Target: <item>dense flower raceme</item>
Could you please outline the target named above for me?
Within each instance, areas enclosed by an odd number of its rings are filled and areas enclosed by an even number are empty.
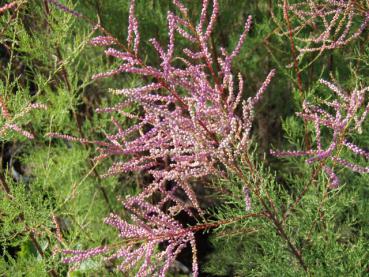
[[[319,82],[326,86],[336,94],[338,98],[334,100],[325,102],[327,109],[305,102],[302,112],[297,114],[302,118],[313,123],[315,127],[316,143],[317,149],[305,151],[271,151],[272,154],[278,157],[305,156],[312,156],[305,161],[310,164],[315,162],[326,161],[331,161],[333,166],[340,165],[349,169],[354,172],[363,173],[369,173],[369,166],[364,167],[345,160],[340,157],[340,150],[343,146],[354,153],[367,159],[369,158],[369,152],[362,149],[348,140],[347,134],[362,133],[362,125],[368,114],[369,110],[369,102],[365,107],[365,93],[369,91],[369,87],[358,90],[354,90],[349,95],[336,85],[330,82],[323,80]],[[339,184],[339,180],[331,166],[324,165],[323,169],[327,175],[330,181],[331,187],[336,188]],[[321,132],[324,127],[332,130],[332,140],[328,146],[324,149],[321,137]],[[333,114],[329,112],[332,109]]]
[[[247,148],[253,116],[253,107],[260,99],[274,75],[274,70],[269,74],[256,96],[241,103],[243,86],[242,76],[238,75],[238,92],[235,91],[233,77],[230,72],[232,59],[238,54],[251,24],[251,16],[247,21],[244,31],[234,51],[229,55],[223,50],[224,57],[218,60],[222,70],[218,76],[212,76],[213,61],[206,42],[211,32],[208,27],[205,33],[202,32],[203,26],[197,26],[195,35],[187,33],[184,28],[190,26],[189,22],[168,12],[169,34],[169,43],[166,50],[154,39],[150,40],[162,59],[161,68],[156,68],[145,65],[134,55],[129,52],[121,52],[112,48],[106,49],[106,54],[121,59],[124,63],[117,69],[109,72],[96,75],[95,78],[107,77],[123,72],[134,73],[152,77],[152,82],[142,87],[114,90],[113,93],[125,96],[126,101],[115,107],[97,110],[101,112],[121,111],[123,107],[135,102],[139,103],[144,111],[142,116],[127,114],[127,116],[138,119],[139,123],[125,131],[116,121],[114,121],[119,133],[107,137],[111,144],[107,147],[101,148],[101,157],[113,155],[132,155],[132,159],[127,162],[116,163],[110,169],[108,174],[115,174],[129,171],[146,170],[153,175],[155,182],[145,191],[150,192],[164,189],[166,181],[174,181],[177,186],[184,191],[195,208],[201,209],[189,184],[189,179],[201,177],[216,173],[216,163],[221,162],[225,164],[230,161],[234,161]],[[200,45],[200,51],[196,52],[185,48],[183,52],[187,57],[179,59],[184,63],[176,66],[172,63],[174,52],[174,34],[176,30],[182,35],[189,38]],[[112,38],[100,37],[93,40],[93,44],[105,45],[113,42]],[[136,139],[128,141],[127,137],[135,132],[139,134]],[[237,115],[236,110],[241,105],[242,115]],[[140,132],[143,128],[150,129],[146,132]],[[168,199],[173,200],[172,196],[167,195]],[[204,7],[203,13],[207,12]],[[213,84],[212,79],[216,80]]]
[[[16,1],[12,1],[14,2],[11,2],[0,7],[0,15],[6,11],[12,9],[16,8],[18,4]]]
[[[117,245],[113,247],[103,246],[83,251],[77,250],[67,250],[63,252],[70,256],[63,260],[68,263],[82,261],[97,255],[110,253],[114,249],[114,253],[105,259],[112,261],[119,259],[123,260],[118,269],[122,271],[126,271],[134,269],[138,270],[136,276],[152,276],[155,274],[164,277],[170,266],[175,260],[177,256],[187,245],[191,245],[193,256],[193,275],[198,276],[198,269],[196,253],[195,238],[193,231],[185,228],[169,216],[165,214],[157,207],[138,197],[129,197],[124,203],[125,208],[131,213],[132,223],[124,221],[113,213],[104,222],[118,229],[120,238],[123,240],[122,245]],[[165,245],[165,250],[159,251],[159,244]]]
[[[97,159],[113,156],[123,156],[130,157],[128,161],[114,163],[106,175],[119,174],[132,171],[145,171],[153,176],[153,182],[146,187],[138,198],[129,198],[126,203],[131,211],[130,201],[140,199],[139,206],[144,210],[149,207],[162,217],[162,228],[168,228],[162,231],[159,225],[149,227],[134,217],[132,226],[114,216],[108,218],[107,223],[115,225],[120,229],[125,228],[122,237],[130,237],[126,232],[132,232],[132,236],[147,237],[139,245],[125,246],[117,252],[116,257],[126,256],[126,262],[119,268],[124,271],[137,262],[140,257],[145,257],[141,270],[143,274],[154,269],[150,257],[154,255],[154,247],[159,241],[155,236],[161,232],[169,244],[165,253],[155,257],[166,261],[160,272],[165,272],[186,243],[190,242],[196,254],[193,234],[184,230],[181,225],[168,217],[182,211],[192,215],[194,211],[201,212],[201,208],[191,184],[191,180],[211,175],[221,174],[219,164],[228,166],[238,159],[248,149],[253,118],[253,110],[270,83],[275,71],[271,71],[255,96],[244,101],[242,96],[244,83],[241,74],[235,81],[231,71],[232,61],[239,53],[252,23],[251,15],[247,20],[238,42],[232,53],[227,53],[225,49],[221,49],[222,54],[217,61],[220,67],[219,73],[214,71],[215,62],[207,43],[213,30],[219,9],[217,0],[213,1],[212,13],[207,21],[209,1],[204,0],[199,22],[195,27],[188,19],[188,11],[178,0],[172,1],[179,9],[181,16],[168,11],[169,42],[165,48],[155,39],[149,40],[161,59],[160,67],[154,67],[144,64],[138,55],[139,51],[140,37],[137,19],[134,14],[134,1],[132,1],[129,12],[128,47],[121,51],[113,46],[121,46],[115,38],[107,36],[100,36],[92,39],[91,44],[98,46],[110,46],[105,53],[122,61],[118,69],[95,75],[95,79],[113,76],[122,73],[130,73],[144,76],[148,83],[140,87],[112,90],[114,94],[122,95],[124,101],[113,107],[97,109],[97,112],[117,112],[135,120],[136,124],[125,130],[116,119],[112,121],[118,132],[112,135],[107,135],[107,141],[98,143],[100,154]],[[182,49],[181,56],[175,56],[175,38],[177,34],[192,43],[193,49]],[[124,112],[124,108],[133,104],[138,103],[142,108],[143,112],[137,115]],[[102,251],[99,247],[91,252],[70,252],[86,258]],[[145,202],[154,193],[162,198],[153,206]],[[194,255],[193,268],[194,277],[197,274],[197,263]],[[246,193],[246,208],[250,209],[249,193]],[[68,136],[51,134],[51,136],[77,140]],[[71,262],[81,260],[72,258],[66,261]],[[168,216],[161,213],[160,209],[167,212]],[[142,216],[146,220],[152,220],[146,216]],[[185,194],[187,198],[177,196]],[[88,143],[87,139],[80,142]]]
[[[309,38],[297,38],[307,44],[307,46],[299,49],[300,53],[321,51],[338,48],[346,45],[361,35],[361,34],[367,26],[369,21],[369,11],[364,7],[360,6],[359,1],[349,0],[327,0],[321,1],[308,0],[295,4],[288,4],[286,0],[284,3],[284,9],[285,17],[287,12],[293,13],[301,24],[292,30],[293,34],[298,33],[303,29],[310,28],[314,30]],[[357,27],[354,26],[356,21],[360,21],[360,25]],[[319,35],[313,35],[317,31]]]

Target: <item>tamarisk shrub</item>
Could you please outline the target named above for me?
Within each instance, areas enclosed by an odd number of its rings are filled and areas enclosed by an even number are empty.
[[[185,228],[171,217],[182,211],[192,215],[202,212],[201,206],[191,185],[193,180],[207,176],[218,176],[223,175],[224,166],[232,168],[242,155],[248,151],[255,104],[259,102],[275,74],[272,69],[254,97],[242,101],[244,82],[240,73],[235,80],[232,71],[232,61],[239,53],[252,24],[251,15],[247,19],[242,33],[233,51],[229,53],[222,48],[220,57],[214,57],[208,45],[219,11],[218,0],[213,1],[212,13],[208,21],[209,0],[203,0],[199,23],[195,27],[189,19],[187,8],[177,0],[173,4],[179,9],[179,15],[169,11],[167,15],[169,41],[165,47],[154,38],[149,41],[161,59],[160,66],[154,67],[146,64],[140,57],[140,35],[138,21],[134,13],[135,1],[130,2],[127,46],[120,44],[116,38],[107,35],[95,37],[90,44],[97,46],[110,46],[104,53],[121,61],[121,66],[108,72],[96,74],[93,79],[105,78],[124,73],[141,75],[148,83],[140,87],[111,90],[115,94],[122,95],[122,102],[112,107],[98,109],[97,112],[106,113],[118,112],[137,122],[131,127],[125,130],[116,118],[112,120],[117,130],[117,134],[108,134],[105,142],[92,142],[58,134],[50,134],[50,136],[96,144],[100,153],[97,160],[112,156],[126,156],[129,160],[114,162],[105,176],[133,171],[144,171],[152,175],[153,181],[137,196],[127,198],[124,202],[125,208],[132,213],[132,224],[112,214],[105,222],[119,229],[123,244],[108,259],[124,259],[118,269],[124,271],[138,268],[138,276],[150,276],[154,273],[163,276],[178,255],[187,244],[191,244],[193,256],[193,275],[197,277],[198,271],[194,233],[191,228]],[[65,254],[71,254],[72,258],[66,258],[64,262],[80,262],[95,255],[115,251],[113,246],[104,246],[85,251],[65,250]],[[191,43],[191,48],[175,49],[175,39],[178,34]],[[137,102],[142,108],[143,113],[137,114],[126,113],[123,109]],[[162,198],[154,204],[149,204],[149,199],[154,193]],[[249,190],[245,188],[247,210],[251,209]],[[166,250],[157,252],[158,243],[166,242]],[[215,61],[219,64],[220,70],[215,72]],[[179,197],[180,192],[184,193],[187,199]]]

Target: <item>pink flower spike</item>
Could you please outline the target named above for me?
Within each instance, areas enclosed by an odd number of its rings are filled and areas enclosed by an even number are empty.
[[[129,22],[128,29],[128,34],[127,39],[128,47],[130,47],[133,43],[133,39],[134,31],[136,23],[135,12],[135,0],[130,0],[129,13],[128,24]]]
[[[235,48],[229,57],[230,61],[231,60],[238,55],[245,41],[247,35],[250,30],[252,23],[252,16],[250,15],[247,20],[244,26],[244,30],[240,37],[238,42]]]
[[[1,14],[8,10],[13,9],[17,6],[17,1],[13,1],[13,2],[6,4],[0,7],[0,14]]]
[[[326,111],[322,107],[316,106],[305,101],[303,105],[303,111],[297,114],[302,118],[307,121],[313,122],[316,132],[317,150],[301,151],[271,151],[271,154],[278,157],[314,156],[307,158],[306,163],[311,164],[317,162],[321,162],[325,163],[331,161],[347,168],[354,172],[357,172],[362,174],[369,173],[369,167],[364,167],[348,161],[338,155],[342,152],[337,150],[343,145],[354,153],[367,159],[369,158],[369,153],[352,143],[348,142],[346,138],[347,134],[347,130],[351,127],[351,122],[354,122],[354,126],[353,131],[361,132],[361,122],[363,115],[365,119],[367,107],[362,113],[361,109],[364,103],[364,94],[369,90],[368,86],[360,90],[356,89],[350,93],[345,93],[337,85],[321,79],[320,82],[325,85],[336,94],[337,99],[330,101],[324,101],[324,105],[330,107]],[[333,134],[329,146],[324,149],[321,139],[321,128],[329,128]],[[339,182],[338,178],[330,167],[323,164],[323,170],[329,177],[332,187],[338,186]]]
[[[328,176],[330,183],[330,187],[333,189],[337,188],[339,185],[339,180],[335,173],[334,172],[330,167],[326,166],[323,167],[323,168],[325,172]]]
[[[364,31],[366,29],[369,22],[369,12],[365,11],[364,13],[358,12],[356,9],[355,1],[339,1],[325,0],[315,3],[316,1],[309,0],[296,4],[292,4],[288,5],[284,0],[283,11],[286,19],[287,12],[290,12],[298,18],[299,18],[297,26],[290,30],[285,32],[286,36],[291,30],[294,34],[301,33],[311,33],[309,37],[296,37],[295,39],[307,44],[301,48],[297,47],[301,54],[309,52],[318,52],[322,53],[324,51],[342,47],[349,44],[352,41],[360,36]],[[353,27],[355,21],[360,21],[361,25],[355,30]],[[311,26],[314,26],[314,31],[311,31]],[[321,28],[315,28],[318,26],[324,26]]]
[[[188,9],[182,4],[180,0],[173,0],[173,4],[178,7],[180,11],[181,11],[183,15],[187,16],[188,12]]]
[[[99,36],[90,40],[90,44],[94,46],[108,46],[116,44],[116,39],[112,37],[108,36]]]
[[[212,32],[214,28],[217,17],[219,13],[219,5],[218,0],[213,0],[213,9],[209,24],[208,25],[206,29],[205,35],[205,39],[209,39]]]

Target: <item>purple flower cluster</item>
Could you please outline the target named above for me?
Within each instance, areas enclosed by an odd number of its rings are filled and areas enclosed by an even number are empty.
[[[314,162],[319,162],[331,160],[334,166],[338,164],[358,173],[369,173],[369,166],[365,167],[352,163],[339,157],[340,151],[344,146],[356,154],[368,158],[369,153],[356,145],[348,141],[346,137],[348,133],[361,133],[362,125],[369,111],[369,102],[365,107],[365,95],[369,90],[369,86],[360,90],[355,90],[348,94],[334,84],[324,80],[320,80],[320,83],[326,86],[337,95],[337,99],[330,101],[323,101],[327,109],[305,102],[303,106],[303,112],[297,114],[302,118],[313,123],[315,127],[316,145],[318,149],[305,151],[270,151],[274,156],[281,157],[285,157],[312,156],[305,161],[310,164]],[[332,130],[332,140],[326,149],[322,146],[321,133],[321,128],[327,128]],[[330,166],[324,165],[323,169],[330,180],[331,187],[337,187],[340,182]],[[333,110],[333,114],[328,111]]]
[[[294,4],[288,4],[285,0],[284,8],[284,12],[292,12],[296,17],[300,24],[292,30],[295,33],[299,33],[302,29],[306,29],[308,27],[313,27],[314,30],[318,30],[318,35],[311,34],[311,37],[305,38],[297,38],[307,44],[307,46],[299,49],[300,53],[311,52],[321,52],[325,50],[338,48],[346,45],[361,35],[361,34],[367,26],[369,21],[369,12],[360,8],[359,4],[352,0],[329,0],[319,1],[307,0],[300,3]],[[360,26],[354,30],[353,24],[359,17],[361,21]],[[323,25],[324,29],[322,31],[318,26]]]
[[[115,135],[107,135],[108,146],[100,148],[101,154],[97,159],[109,156],[123,155],[132,157],[128,161],[115,163],[109,170],[107,175],[124,173],[130,171],[146,171],[154,177],[154,182],[143,191],[146,197],[159,190],[167,200],[176,203],[175,211],[188,210],[181,201],[174,196],[177,190],[183,190],[193,207],[200,211],[200,206],[190,184],[191,180],[217,173],[217,164],[222,163],[226,165],[247,150],[253,118],[253,108],[261,98],[275,73],[272,69],[254,98],[242,102],[243,80],[240,74],[238,78],[238,90],[234,89],[234,80],[231,70],[232,61],[238,54],[244,42],[251,25],[251,16],[247,19],[244,30],[234,50],[229,54],[223,49],[218,61],[220,65],[220,72],[214,73],[214,61],[207,43],[213,29],[218,12],[218,2],[213,0],[213,11],[207,26],[205,25],[209,1],[204,1],[199,24],[194,28],[187,17],[168,12],[169,42],[165,48],[154,39],[149,40],[162,61],[159,68],[144,64],[137,54],[139,43],[138,39],[137,22],[133,14],[134,1],[132,1],[130,11],[128,44],[133,45],[133,51],[120,51],[114,48],[107,49],[106,54],[121,60],[122,64],[117,69],[95,75],[95,79],[112,76],[121,73],[131,73],[146,76],[151,82],[141,87],[112,90],[112,93],[124,96],[125,101],[112,108],[98,109],[98,112],[122,112],[122,108],[130,105],[134,102],[141,105],[144,112],[140,115],[124,113],[125,116],[139,120],[137,124],[125,130],[117,121],[113,121],[118,131]],[[175,56],[174,45],[176,32],[193,43],[194,49],[182,49],[182,56]],[[115,39],[108,37],[99,37],[92,40],[93,45],[116,44]],[[170,192],[165,189],[167,182],[173,180],[174,186]],[[173,1],[184,14],[187,10],[177,1]],[[239,106],[242,111],[241,116],[235,111]]]
[[[118,245],[108,247],[104,246],[86,250],[64,250],[63,253],[71,256],[64,259],[65,263],[80,262],[100,254],[107,254],[113,251],[114,253],[104,259],[113,262],[117,260],[123,260],[117,268],[121,271],[126,272],[133,269],[138,269],[136,276],[153,276],[155,272],[159,276],[164,276],[180,252],[188,245],[192,246],[193,262],[192,268],[193,272],[193,276],[198,276],[198,271],[197,256],[194,233],[191,229],[182,227],[181,225],[169,216],[165,214],[157,207],[138,197],[129,197],[124,203],[125,208],[131,213],[132,222],[129,223],[113,213],[105,219],[105,223],[115,227],[119,232],[119,236],[123,241]],[[164,246],[165,250],[159,250],[159,244]]]
[[[1,14],[8,10],[13,9],[18,5],[17,1],[13,1],[13,2],[8,3],[0,7],[0,14]]]

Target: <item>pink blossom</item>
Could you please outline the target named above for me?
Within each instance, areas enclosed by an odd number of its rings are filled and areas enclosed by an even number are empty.
[[[270,151],[273,156],[280,157],[312,156],[305,161],[309,164],[316,162],[329,161],[336,165],[340,165],[358,173],[369,173],[369,167],[363,167],[345,160],[338,156],[342,147],[345,146],[355,154],[368,158],[369,154],[355,144],[348,142],[345,138],[349,129],[352,133],[356,132],[360,133],[361,126],[367,114],[367,108],[362,112],[365,98],[365,93],[369,90],[369,86],[360,90],[353,90],[350,94],[345,92],[336,85],[325,80],[320,80],[320,83],[324,85],[337,95],[338,99],[324,102],[325,105],[333,109],[333,114],[318,106],[305,102],[303,106],[303,112],[297,114],[307,121],[311,121],[314,123],[317,147],[317,150],[297,151]],[[320,134],[322,128],[328,128],[333,132],[331,141],[325,149],[323,148]],[[332,187],[337,187],[339,183],[338,177],[334,174],[333,167],[325,166],[322,168],[330,180]]]

